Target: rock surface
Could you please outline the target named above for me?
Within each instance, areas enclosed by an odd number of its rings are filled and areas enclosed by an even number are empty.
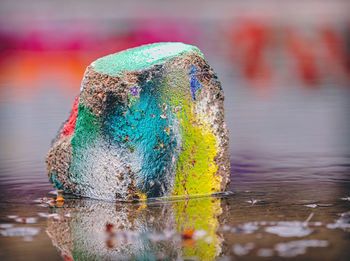
[[[180,43],[158,43],[138,47],[100,58],[87,67],[83,79],[79,97],[74,102],[71,115],[59,132],[46,158],[48,176],[55,187],[75,194],[93,198],[109,200],[132,200],[163,196],[174,196],[208,194],[224,191],[229,183],[229,158],[228,133],[224,119],[224,110],[223,106],[224,96],[221,86],[214,71],[207,63],[199,49],[193,46]]]

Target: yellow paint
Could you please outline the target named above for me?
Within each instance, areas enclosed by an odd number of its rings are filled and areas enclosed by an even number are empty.
[[[182,139],[182,145],[177,162],[176,171],[175,182],[173,190],[173,196],[204,194],[211,194],[220,191],[221,178],[217,173],[217,166],[214,159],[218,151],[218,142],[210,127],[209,119],[204,115],[195,112],[194,108],[196,101],[191,100],[189,75],[183,70],[168,72],[164,85],[167,96],[163,98],[166,103],[178,109],[173,109],[176,111],[175,116],[179,122]]]
[[[213,260],[221,253],[221,238],[216,234],[219,227],[218,217],[222,212],[220,199],[208,197],[209,198],[194,199],[175,202],[174,204],[177,232],[182,234],[184,231],[193,230],[195,231],[202,230],[206,231],[206,235],[203,237],[195,240],[193,245],[183,244],[182,249],[183,258],[196,256],[201,260]]]

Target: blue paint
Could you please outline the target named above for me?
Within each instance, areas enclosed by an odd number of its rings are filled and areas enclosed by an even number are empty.
[[[56,174],[52,173],[50,173],[49,181],[54,185],[54,187],[58,189],[59,190],[63,190],[68,193],[69,191],[65,189],[63,185],[57,178]]]
[[[138,96],[139,92],[139,88],[136,86],[134,86],[130,91],[133,95],[134,97]]]
[[[202,87],[196,76],[197,71],[198,71],[196,67],[192,64],[191,67],[191,71],[190,69],[189,75],[191,76],[190,81],[190,85],[192,97],[193,100],[196,100],[196,93],[199,89],[203,88]]]
[[[167,185],[166,179],[170,177],[166,172],[176,169],[172,165],[171,157],[176,147],[177,142],[176,137],[172,130],[167,134],[164,128],[168,127],[172,120],[165,117],[159,106],[160,102],[160,95],[154,86],[160,83],[150,81],[140,86],[139,94],[140,98],[131,105],[130,107],[120,103],[115,106],[115,110],[108,115],[104,121],[103,131],[110,142],[118,150],[125,153],[136,153],[141,156],[142,164],[142,169],[137,173],[135,173],[138,189],[142,192],[147,194],[147,197],[154,197],[163,195],[168,188],[161,186]]]

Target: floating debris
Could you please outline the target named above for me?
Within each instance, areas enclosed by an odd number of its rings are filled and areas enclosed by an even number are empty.
[[[329,207],[334,205],[332,204],[319,203],[315,204],[306,204],[303,206],[311,208],[322,207]]]
[[[7,217],[10,219],[14,219],[18,217],[17,215],[8,215]]]
[[[260,201],[261,200],[252,199],[250,200],[244,201],[253,205],[254,205]]]
[[[348,212],[343,213],[339,216],[341,216],[335,223],[331,224],[327,224],[327,226],[326,227],[330,229],[334,229],[338,228],[348,232],[350,232],[350,211]]]
[[[322,207],[329,207],[335,205],[333,204],[329,204],[321,203],[323,204],[319,203],[318,202],[317,206]]]
[[[341,198],[341,200],[350,201],[350,197],[349,196],[347,197]]]
[[[266,227],[265,230],[266,232],[277,235],[281,237],[301,237],[309,235],[313,232],[313,229],[311,229],[307,227],[301,222],[290,222],[284,221],[286,222],[280,222],[275,226]]]
[[[308,204],[303,206],[311,208],[315,208],[319,205],[315,204]]]
[[[233,245],[232,249],[234,253],[235,254],[239,256],[247,255],[255,246],[253,242],[252,244],[251,242],[245,245],[235,244]]]
[[[275,244],[275,249],[280,257],[294,257],[300,255],[305,254],[308,247],[327,247],[328,245],[328,241],[322,240],[300,240],[296,241],[293,241],[285,243],[280,243],[276,245]]]

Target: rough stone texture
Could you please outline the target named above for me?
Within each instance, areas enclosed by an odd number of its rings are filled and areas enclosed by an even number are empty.
[[[58,188],[78,195],[107,200],[132,200],[163,196],[183,196],[214,193],[224,191],[229,183],[229,158],[228,133],[224,119],[224,95],[216,74],[203,57],[198,48],[180,43],[160,43],[131,49],[99,59],[88,66],[85,72],[79,97],[74,104],[71,115],[55,140],[47,156],[47,171],[51,181]]]

